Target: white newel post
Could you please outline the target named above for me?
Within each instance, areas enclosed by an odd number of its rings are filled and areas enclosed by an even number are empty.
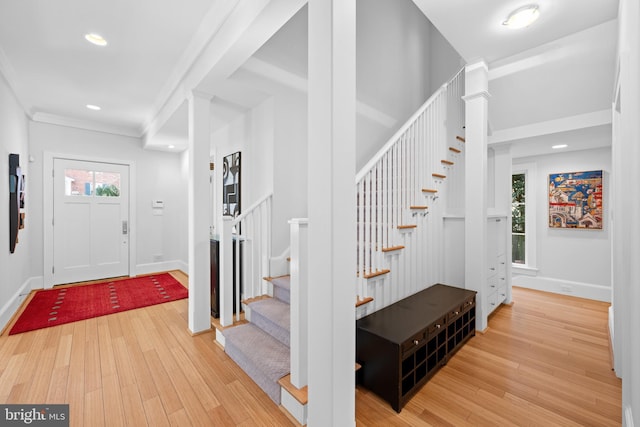
[[[356,198],[355,194],[356,138],[355,129],[356,115],[355,44],[356,0],[308,0],[309,37],[308,98],[308,165],[309,265],[308,282],[309,302],[308,315],[309,321],[308,426],[355,426],[355,319],[356,241]]]
[[[308,219],[293,219],[289,221],[290,227],[290,254],[291,260],[290,264],[291,328],[290,346],[291,356],[291,384],[300,389],[308,384],[308,296],[307,281],[305,275],[308,271]]]
[[[487,329],[487,318],[488,308],[486,299],[487,265],[486,247],[487,243],[487,158],[488,130],[488,68],[484,60],[466,66],[465,73],[465,94],[464,98],[466,105],[465,183],[465,285],[467,289],[478,291],[476,305],[476,328],[480,331]]]
[[[189,134],[188,157],[189,161],[188,184],[188,245],[189,265],[188,269],[189,279],[188,300],[189,298],[188,325],[191,333],[197,333],[211,329],[210,314],[210,240],[209,221],[210,199],[209,182],[210,122],[210,108],[211,96],[193,91],[188,95],[189,111]]]
[[[220,240],[219,243],[219,302],[220,302],[219,313],[221,326],[229,326],[233,324],[233,265],[233,243],[232,238],[233,218],[228,216],[223,216],[219,236]]]

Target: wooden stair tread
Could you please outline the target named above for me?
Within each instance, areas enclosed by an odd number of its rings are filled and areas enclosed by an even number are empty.
[[[304,386],[303,388],[299,389],[291,383],[291,374],[289,374],[278,380],[278,384],[283,388],[302,405],[306,405],[308,402],[308,386]]]
[[[401,230],[406,229],[412,229],[417,228],[417,225],[415,224],[409,224],[407,225],[398,225],[397,228]]]
[[[389,269],[384,269],[382,270],[378,270],[374,272],[369,273],[365,273],[363,276],[364,279],[368,279],[380,276],[391,272],[390,271]]]
[[[424,205],[426,206],[421,206],[417,205],[419,206],[410,206],[410,209],[413,210],[424,210],[428,209],[428,206]]]
[[[244,304],[247,305],[253,302],[254,302],[266,299],[272,298],[271,296],[267,295],[261,295],[259,296],[245,299],[241,301],[243,305]]]
[[[264,280],[271,282],[274,278],[275,279],[286,277],[290,277],[290,274],[284,274],[286,275],[274,276],[269,276],[263,277],[263,281]]]
[[[441,163],[445,165],[454,165],[454,162],[447,160],[441,160]]]
[[[466,139],[464,137],[460,136],[456,136],[456,139],[459,141],[464,142],[462,143],[466,142]]]
[[[438,190],[434,189],[422,189],[422,192],[425,193],[431,193],[433,194],[438,192]]]
[[[224,326],[221,325],[221,322],[219,318],[215,318],[211,317],[211,322],[210,322],[212,327],[219,331],[223,331],[226,329],[245,324],[249,323],[244,317],[244,312],[241,313],[241,317],[240,321],[236,320],[235,314],[233,317],[233,321],[232,325]]]
[[[449,150],[455,153],[461,153],[461,150],[458,149],[454,147],[449,147]]]
[[[400,250],[405,248],[405,246],[401,245],[397,246],[395,246],[383,248],[381,249],[383,253],[384,252],[390,252]]]
[[[373,298],[371,297],[367,297],[363,299],[357,298],[355,306],[358,307],[365,304],[369,303],[373,301]]]
[[[434,173],[431,175],[435,178],[445,179],[446,177],[445,175],[436,173]]]

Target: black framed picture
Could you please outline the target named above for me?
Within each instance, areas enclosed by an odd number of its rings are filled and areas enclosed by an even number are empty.
[[[241,152],[236,152],[223,158],[223,215],[237,217],[241,211]]]

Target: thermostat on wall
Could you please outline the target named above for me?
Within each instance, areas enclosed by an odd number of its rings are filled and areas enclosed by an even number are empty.
[[[161,200],[153,200],[152,202],[152,206],[153,208],[157,208],[161,209],[164,208],[164,202]]]

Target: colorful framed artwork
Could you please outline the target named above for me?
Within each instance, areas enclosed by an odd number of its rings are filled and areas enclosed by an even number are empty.
[[[603,170],[550,174],[548,182],[549,190],[548,194],[549,208],[549,228],[603,229]]]

